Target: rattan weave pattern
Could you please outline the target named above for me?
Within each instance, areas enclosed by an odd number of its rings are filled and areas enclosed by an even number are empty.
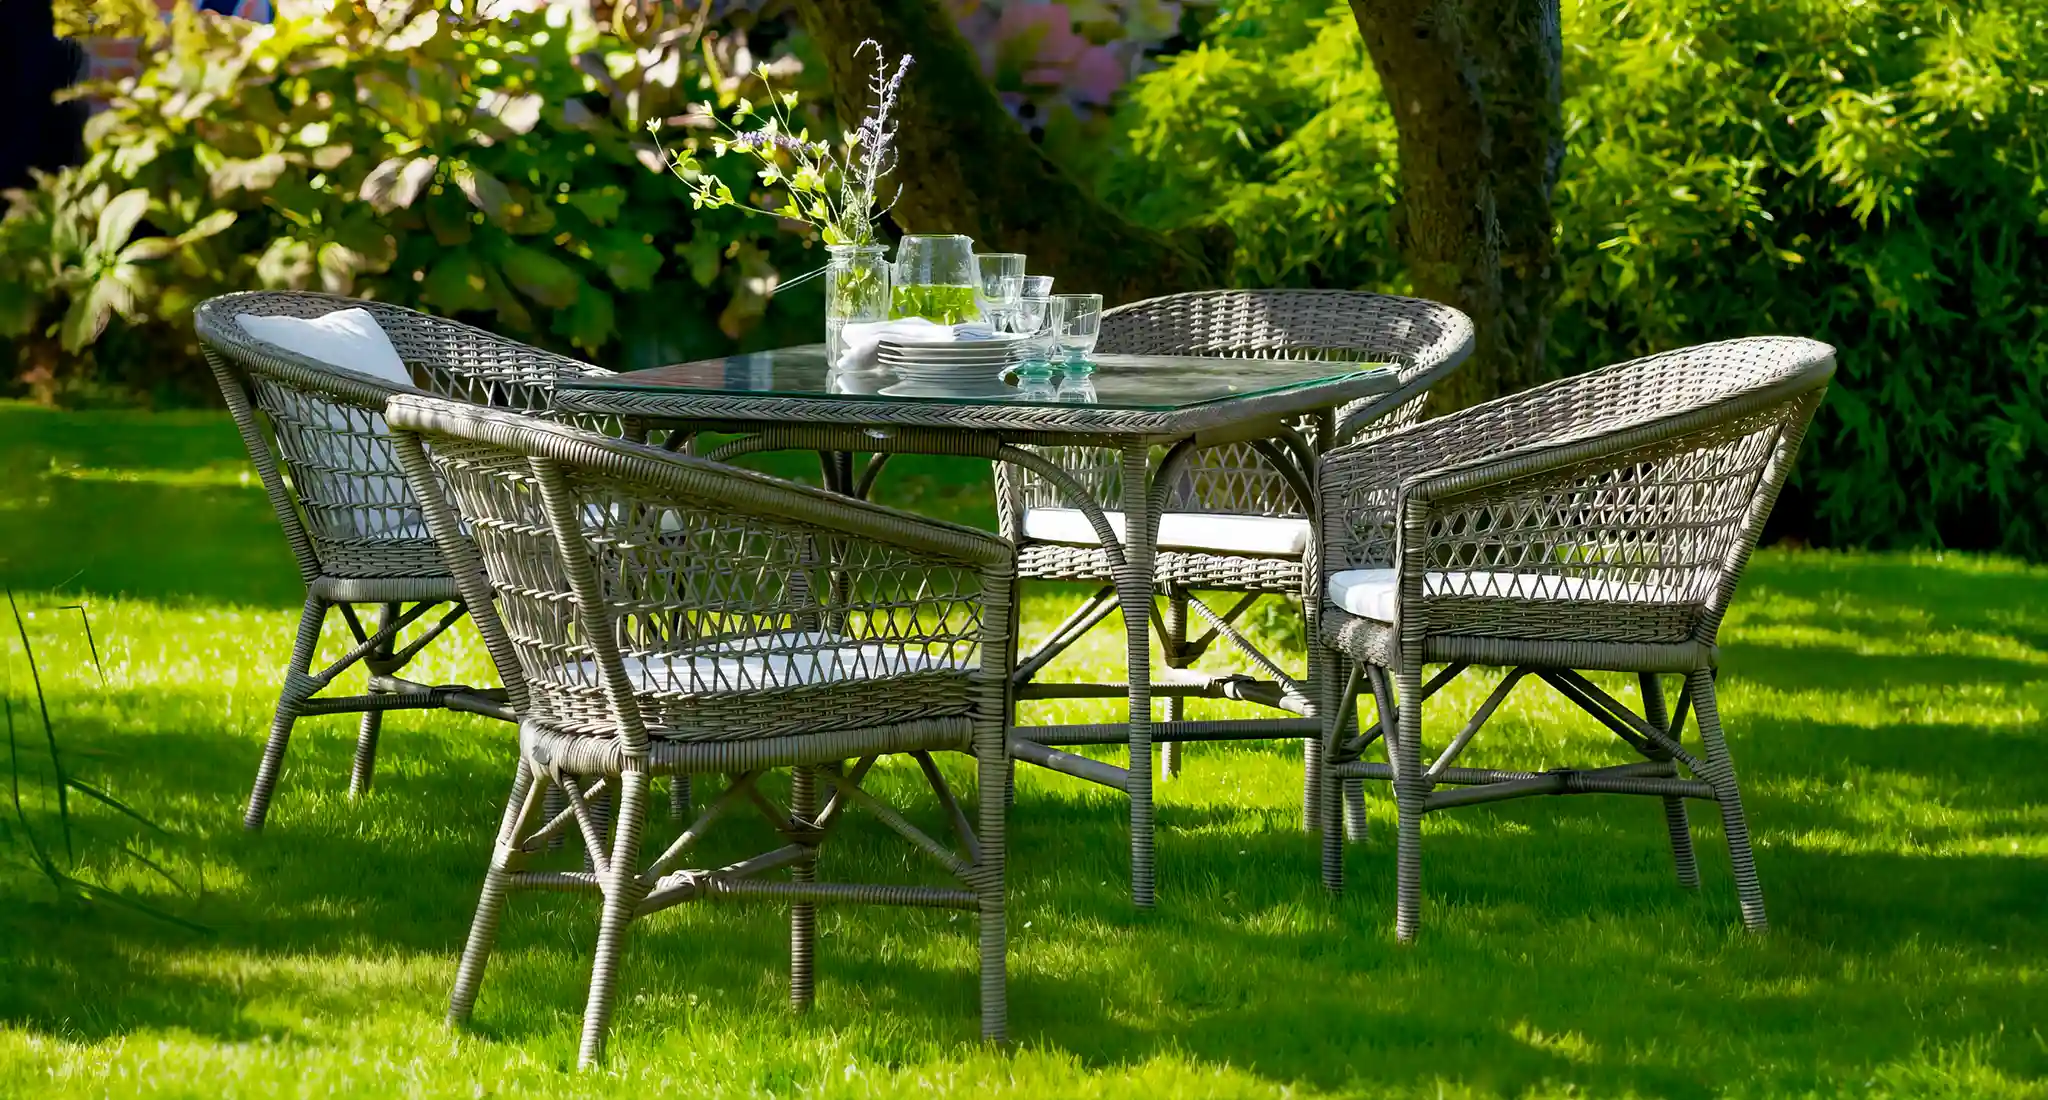
[[[382,418],[384,400],[406,389],[301,356],[248,335],[235,320],[236,315],[316,317],[347,307],[369,311],[415,379],[415,391],[552,416],[554,385],[564,375],[610,372],[454,322],[396,306],[308,292],[248,292],[211,299],[195,310],[195,326],[210,363],[243,391],[268,424],[270,445],[301,511],[310,546],[299,554],[307,576],[382,577],[445,575],[398,468]]]
[[[1661,796],[1680,882],[1699,885],[1683,799],[1710,798],[1721,812],[1746,926],[1761,931],[1767,924],[1736,778],[1719,722],[1714,679],[1717,628],[1835,369],[1833,348],[1804,338],[1754,337],[1683,349],[1588,372],[1336,450],[1319,467],[1322,549],[1314,591],[1343,569],[1392,570],[1395,596],[1391,623],[1357,617],[1326,605],[1319,640],[1356,671],[1350,690],[1323,684],[1324,750],[1337,777],[1393,778],[1398,824],[1396,935],[1411,939],[1419,929],[1421,818],[1437,809],[1536,794],[1629,793]],[[1450,768],[1514,684],[1529,675],[1547,682],[1643,754],[1646,764],[1535,773]],[[1433,761],[1424,761],[1422,699],[1474,663],[1510,666],[1510,677]],[[1641,705],[1632,709],[1580,674],[1586,668],[1638,673]],[[1346,720],[1361,675],[1375,701],[1380,720],[1362,736],[1349,737]],[[1342,888],[1342,843],[1324,834],[1325,885]],[[1666,715],[1661,673],[1685,675],[1675,714]],[[1375,739],[1387,743],[1387,766],[1357,759]],[[1452,663],[1425,689],[1421,666],[1434,659]],[[1682,743],[1687,715],[1696,718],[1699,747]]]
[[[250,292],[210,299],[195,310],[195,326],[204,352],[309,589],[296,641],[244,821],[251,830],[263,825],[296,718],[311,711],[362,711],[351,791],[360,795],[370,784],[384,709],[442,706],[458,696],[489,708],[497,705],[469,689],[381,689],[376,678],[394,678],[426,642],[398,643],[396,628],[439,602],[456,602],[450,617],[461,614],[455,583],[424,527],[418,505],[404,480],[381,416],[386,399],[404,389],[366,375],[306,358],[249,335],[235,319],[241,315],[314,318],[348,307],[369,310],[422,391],[548,413],[556,380],[563,375],[607,372],[463,325],[394,306],[308,292]],[[311,668],[325,616],[338,608],[354,634],[361,651],[316,675]],[[359,661],[374,675],[371,692],[351,702],[313,697],[341,672]],[[356,619],[353,603],[381,604],[385,627],[369,632]],[[447,628],[450,616],[429,630],[425,641]]]
[[[1305,416],[1293,425],[1299,442],[1311,451],[1337,440],[1371,437],[1415,422],[1433,385],[1462,364],[1472,348],[1473,326],[1458,310],[1420,299],[1333,290],[1232,291],[1187,292],[1130,303],[1104,313],[1099,347],[1103,352],[1306,359],[1394,364],[1400,377],[1398,389],[1345,406],[1334,415]],[[1244,442],[1200,449],[1189,455],[1163,506],[1169,512],[1284,517],[1305,517],[1311,510],[1292,480],[1273,464],[1274,449]],[[1189,591],[1300,594],[1305,579],[1303,557],[1164,551],[1155,558],[1153,582],[1170,597],[1163,642],[1169,667],[1183,667],[1198,654],[1185,645]],[[997,479],[1000,530],[1020,543],[1020,578],[1091,582],[1114,577],[1106,555],[1100,548],[1039,543],[1021,537],[1026,509],[1071,506],[1059,485],[1025,472],[999,469]],[[1114,449],[1059,447],[1042,451],[1108,510],[1121,500],[1120,458]],[[1304,754],[1303,821],[1312,831],[1322,825],[1318,745],[1311,741]],[[1168,743],[1161,754],[1165,775],[1179,769],[1179,747]],[[1180,718],[1182,705],[1178,699],[1167,701],[1168,720]],[[1315,603],[1303,607],[1312,624]]]
[[[637,918],[684,901],[763,896],[791,903],[791,1002],[801,1009],[811,1001],[818,901],[970,908],[979,915],[982,1034],[1000,1040],[1006,1031],[1004,876],[1006,737],[1014,551],[1002,539],[721,465],[498,410],[407,394],[388,404],[401,461],[522,716],[522,756],[449,1006],[451,1023],[469,1018],[508,893],[523,888],[598,893],[603,906],[579,1061],[587,1068],[601,1061],[627,931]],[[956,877],[959,889],[816,882],[817,853],[834,820],[852,806],[871,813]],[[878,756],[910,751],[949,815],[961,851],[936,841],[859,785]],[[663,853],[644,859],[649,776],[694,771],[732,772],[727,788]],[[678,870],[674,865],[723,812],[752,802],[781,833],[784,846],[722,869]],[[969,750],[977,761],[978,813],[970,820],[928,755],[931,749]],[[573,827],[582,833],[592,872],[525,871],[552,835]],[[786,811],[755,787],[763,767],[795,768]],[[617,792],[617,825],[609,837],[590,800]],[[543,789],[558,791],[568,807],[549,822],[540,809]],[[786,883],[758,877],[785,866],[793,872]]]
[[[690,740],[735,739],[878,725],[967,711],[966,682],[979,661],[981,574],[973,561],[950,561],[769,514],[736,515],[721,501],[580,469],[564,475],[582,510],[582,531],[617,627],[617,644],[650,737]],[[492,445],[436,436],[433,455],[495,584],[499,615],[518,654],[534,720],[565,731],[603,733],[615,723],[596,655],[574,627],[579,610],[547,524],[537,475],[523,456]]]
[[[1469,320],[1453,309],[1419,299],[1332,290],[1193,291],[1130,303],[1104,312],[1098,350],[1104,353],[1310,359],[1394,364],[1400,378],[1399,390],[1350,404],[1339,411],[1339,439],[1369,428],[1376,433],[1416,421],[1431,387],[1470,353],[1472,332]],[[1303,516],[1307,511],[1284,479],[1249,443],[1206,448],[1191,457],[1184,480],[1175,486],[1166,506],[1172,511],[1268,516]],[[1116,452],[1098,448],[1056,448],[1047,450],[1107,508],[1119,503]],[[1003,510],[1067,506],[1058,488],[1026,475],[1015,480]],[[1313,435],[1316,418],[1307,418],[1296,426]]]

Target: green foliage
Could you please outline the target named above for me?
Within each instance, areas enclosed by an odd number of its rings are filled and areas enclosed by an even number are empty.
[[[1816,335],[1841,348],[1841,371],[1780,513],[1816,538],[1836,544],[1989,546],[2038,558],[2048,554],[2048,332],[2036,288],[2048,274],[2042,149],[2048,121],[2048,14],[2012,0],[1966,5],[1943,0],[1843,5],[1814,0],[1743,0],[1706,6],[1675,0],[1570,0],[1565,4],[1567,157],[1556,198],[1565,277],[1551,354],[1568,371],[1698,341],[1771,331]],[[1388,215],[1396,196],[1394,128],[1346,6],[1318,0],[1247,0],[1217,19],[1205,44],[1138,80],[1121,119],[1124,145],[1099,176],[1104,195],[1153,226],[1222,223],[1236,233],[1238,283],[1401,289]]]
[[[316,289],[383,299],[471,320],[508,335],[623,365],[723,350],[762,326],[778,263],[803,264],[802,243],[728,213],[694,213],[643,138],[643,121],[675,114],[722,79],[705,64],[716,53],[682,32],[624,38],[565,4],[519,19],[463,21],[425,0],[368,10],[336,0],[304,6],[267,29],[181,10],[138,78],[96,91],[111,103],[89,126],[90,161],[18,197],[0,237],[0,333],[15,338],[32,386],[53,394],[70,388],[70,375],[141,388],[206,389],[189,335],[189,310],[210,294],[253,288]],[[144,338],[96,340],[111,322]]]
[[[1134,84],[1119,119],[1123,148],[1105,160],[1099,185],[1105,197],[1145,224],[1166,228],[1223,224],[1237,233],[1236,279],[1246,285],[1393,286],[1403,278],[1390,241],[1396,147],[1394,125],[1348,7],[1301,0],[1247,0],[1216,16],[1201,46],[1176,55]]]

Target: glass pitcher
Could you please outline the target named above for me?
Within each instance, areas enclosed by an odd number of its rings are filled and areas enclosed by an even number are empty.
[[[890,319],[921,317],[944,325],[983,319],[976,298],[980,282],[972,239],[964,235],[914,235],[905,235],[898,244],[892,280]]]

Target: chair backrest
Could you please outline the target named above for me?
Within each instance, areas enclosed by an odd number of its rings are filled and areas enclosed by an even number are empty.
[[[567,373],[603,373],[595,367],[402,307],[306,292],[251,292],[223,296],[200,304],[194,322],[203,349],[308,581],[316,577],[439,577],[446,576],[394,455],[382,414],[385,400],[401,392],[430,392],[478,403],[548,413],[557,379]],[[390,341],[414,382],[404,386],[308,358],[248,334],[237,316],[316,318],[347,307],[368,310]]]
[[[1410,573],[1442,578],[1422,585],[1421,609],[1431,632],[1603,641],[1711,642],[1834,370],[1833,348],[1804,338],[1759,337],[1684,348],[1570,377],[1431,421],[1366,445],[1381,456],[1386,507],[1378,521],[1363,513],[1348,517],[1352,532],[1377,522]],[[1398,493],[1428,501],[1426,524],[1413,530],[1394,499]],[[1569,614],[1530,605],[1526,597],[1572,600],[1582,607]]]
[[[985,596],[1006,602],[1012,550],[984,532],[929,520],[702,459],[626,442],[538,418],[410,394],[387,406],[401,458],[460,583],[476,589],[467,601],[523,716],[559,733],[622,738],[629,749],[645,746],[649,733],[681,740],[735,740],[802,731],[868,728],[929,713],[934,698],[964,699],[958,680],[970,674],[1003,688],[1008,613],[985,614]],[[860,680],[891,678],[882,701]]]
[[[1430,387],[1464,362],[1472,348],[1472,325],[1460,311],[1426,300],[1350,291],[1281,289],[1198,291],[1155,297],[1105,311],[1097,350],[1106,353],[1302,359],[1395,364],[1403,383],[1399,391],[1340,409],[1338,422],[1371,435],[1407,425],[1420,417]],[[1231,444],[1198,452],[1167,503],[1173,510],[1268,516],[1298,516],[1304,512],[1287,481],[1249,444]],[[1116,505],[1118,472],[1116,456],[1098,449],[1057,449],[1052,456],[1105,506]],[[1034,477],[1012,476],[1018,507],[1064,507],[1056,488]],[[1312,435],[1316,427],[1306,422],[1301,428]]]
[[[1420,396],[1469,356],[1474,333],[1469,319],[1451,307],[1420,299],[1341,290],[1274,289],[1197,291],[1156,297],[1113,308],[1104,313],[1098,349],[1107,353],[1310,359],[1394,363],[1404,384],[1402,392],[1374,398],[1346,414],[1364,413],[1380,428],[1398,428],[1420,416]]]

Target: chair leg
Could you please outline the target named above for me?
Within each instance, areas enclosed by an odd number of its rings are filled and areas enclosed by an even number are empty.
[[[1004,794],[1005,775],[1012,770],[1001,730],[985,729],[976,736],[979,860],[975,885],[978,896],[980,1002],[982,1017],[981,1033],[985,1041],[1003,1043],[1007,1037],[1006,817],[1008,804]]]
[[[1405,660],[1398,676],[1397,720],[1386,735],[1395,773],[1394,783],[1398,817],[1396,936],[1400,942],[1412,942],[1418,933],[1421,898],[1420,852],[1423,803],[1430,785],[1422,776],[1422,706],[1419,653]]]
[[[1341,741],[1344,731],[1337,718],[1346,708],[1338,682],[1348,679],[1352,663],[1349,657],[1334,662],[1325,656],[1324,665],[1337,664],[1343,671],[1341,675],[1334,669],[1326,669],[1318,684],[1318,708],[1322,715],[1324,758],[1335,764],[1341,755],[1335,748]],[[1341,895],[1343,888],[1343,840],[1336,829],[1322,829],[1321,835],[1322,877],[1325,889],[1334,895]],[[1320,789],[1323,802],[1320,818],[1334,821],[1343,812],[1340,804],[1344,783],[1327,776]]]
[[[685,774],[676,774],[669,779],[669,816],[672,821],[689,821],[692,802],[692,777]]]
[[[1340,781],[1340,797],[1345,841],[1352,843],[1363,843],[1368,839],[1369,831],[1367,811],[1364,799],[1363,780],[1351,776]]]
[[[292,653],[268,738],[244,818],[244,828],[254,832],[263,828],[300,706],[317,688],[307,679],[319,639],[328,604],[309,593],[303,609]]]
[[[458,968],[447,1011],[446,1022],[453,1027],[466,1024],[471,1017],[482,977],[496,940],[503,908],[508,894],[508,879],[515,867],[518,839],[531,814],[531,791],[536,780],[528,763],[523,758],[518,766],[480,898]]]
[[[1665,819],[1672,849],[1678,882],[1683,889],[1695,891],[1700,887],[1699,873],[1684,799],[1679,796],[1665,796],[1662,800]],[[1669,718],[1661,682],[1655,673],[1641,673],[1640,682],[1646,720],[1654,727],[1668,729]]]
[[[356,748],[352,766],[349,793],[352,800],[368,795],[371,787],[383,715],[381,711],[370,710],[361,714]],[[372,674],[396,672],[391,660],[396,638],[381,643],[365,656],[363,663]],[[400,604],[388,603],[383,606],[379,633],[400,614]]]
[[[568,808],[568,802],[560,787],[550,782],[545,788],[542,806],[543,820],[552,820]],[[567,841],[564,833],[559,832],[549,839],[546,846],[549,851],[557,851],[562,849]]]
[[[649,778],[642,761],[632,760],[620,780],[620,797],[616,800],[617,825],[610,855],[609,873],[603,885],[604,900],[579,1053],[579,1069],[595,1068],[602,1059],[616,992],[618,970],[635,910],[647,891],[638,878],[639,848],[645,823]]]
[[[371,787],[383,715],[381,711],[364,711],[360,717],[355,754],[352,766],[349,793],[350,799],[358,799],[367,795]]]
[[[790,1001],[792,1009],[799,1012],[807,1011],[814,1002],[815,905],[799,901],[790,906]],[[793,768],[789,812],[794,824],[801,828],[811,825],[817,813],[817,795],[815,772],[809,765]],[[790,878],[797,884],[815,881],[817,860],[815,847],[810,857],[793,865]]]
[[[1760,933],[1767,930],[1768,924],[1762,893],[1754,863],[1748,826],[1731,758],[1726,747],[1718,714],[1713,672],[1701,668],[1688,674],[1688,689],[1704,749],[1703,764],[1707,773],[1701,777],[1712,787],[1720,807],[1744,924],[1748,930]]]
[[[1169,590],[1163,622],[1162,650],[1167,668],[1176,669],[1184,667],[1182,652],[1186,642],[1188,595],[1178,588]],[[1160,743],[1159,753],[1162,778],[1169,779],[1177,777],[1182,771],[1182,745],[1169,741]],[[1176,694],[1163,700],[1163,719],[1169,722],[1181,721],[1184,716],[1184,699]]]
[[[595,832],[601,838],[610,834],[612,830],[612,808],[615,803],[614,789],[607,790],[588,800],[588,810],[593,822]],[[583,869],[587,872],[593,872],[596,865],[591,853],[586,850],[584,854]]]
[[[1334,751],[1340,740],[1325,725],[1321,736],[1303,741],[1302,830],[1311,834],[1324,834],[1323,823],[1339,819],[1327,812],[1334,780],[1326,774],[1328,769],[1340,761],[1341,753]],[[1327,648],[1318,640],[1313,619],[1313,602],[1303,605],[1308,641],[1308,679],[1320,715],[1334,714],[1339,691],[1336,683],[1343,678],[1337,670],[1350,668],[1350,659]]]

